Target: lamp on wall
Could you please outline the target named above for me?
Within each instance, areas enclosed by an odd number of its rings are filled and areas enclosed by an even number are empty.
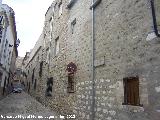
[[[16,47],[18,47],[20,43],[20,40],[18,38],[16,41]]]

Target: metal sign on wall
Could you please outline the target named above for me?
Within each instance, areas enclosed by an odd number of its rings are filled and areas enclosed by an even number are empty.
[[[77,70],[77,65],[76,67],[75,63],[71,62],[67,65],[67,69],[68,73],[72,74],[76,72]]]

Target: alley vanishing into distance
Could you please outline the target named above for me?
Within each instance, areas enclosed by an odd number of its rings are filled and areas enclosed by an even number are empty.
[[[54,112],[49,109],[45,107],[40,103],[38,102],[32,97],[26,93],[24,92],[20,93],[12,93],[8,95],[8,96],[1,100],[0,101],[0,120],[9,120],[9,118],[15,120],[20,120],[24,119],[33,120],[53,120],[54,117],[54,120],[60,120],[60,116],[56,115]]]

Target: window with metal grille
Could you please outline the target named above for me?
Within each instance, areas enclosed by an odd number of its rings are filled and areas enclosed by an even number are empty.
[[[68,85],[67,89],[68,93],[74,93],[74,75],[72,74],[70,75],[68,75]]]
[[[51,78],[48,78],[47,82],[46,95],[47,96],[51,97],[52,95],[52,91],[53,81],[53,77],[49,77]]]
[[[129,105],[133,105],[137,106],[140,105],[139,90],[139,78],[137,77],[128,77],[123,79],[124,85],[124,103],[122,104]]]

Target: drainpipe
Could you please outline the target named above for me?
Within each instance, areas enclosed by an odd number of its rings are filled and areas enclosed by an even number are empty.
[[[156,14],[155,13],[154,0],[150,0],[151,8],[152,13],[153,25],[154,31],[157,37],[160,37],[160,35],[158,31],[157,25]]]
[[[91,120],[94,120],[95,116],[95,109],[94,111],[95,105],[95,72],[94,61],[95,57],[94,50],[95,46],[95,42],[94,38],[95,40],[94,34],[95,30],[94,32],[94,7],[91,8],[90,6],[91,10],[92,8],[92,58],[91,65],[92,63],[91,68],[92,74],[91,72],[92,86],[92,100],[91,111],[92,115],[91,116]],[[92,5],[94,2],[94,0],[92,0]]]
[[[95,23],[94,8],[102,1],[100,0],[95,0],[97,1],[93,0],[92,1],[92,6],[91,4],[90,8],[92,11],[92,50],[91,55],[92,53],[91,68],[91,73],[92,87],[92,98],[91,111],[92,115],[91,116],[91,120],[94,120],[95,118],[95,109],[94,111],[95,105],[95,93],[96,95],[95,86],[95,69],[94,65],[95,55],[94,51],[95,49],[95,30],[94,21]]]

